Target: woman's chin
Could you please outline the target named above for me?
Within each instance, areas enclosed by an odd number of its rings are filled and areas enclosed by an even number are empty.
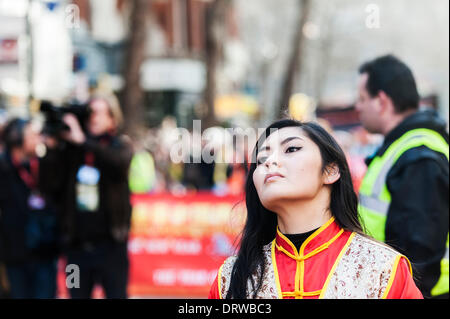
[[[277,209],[275,208],[286,199],[286,193],[280,192],[282,193],[278,193],[275,191],[270,194],[268,194],[262,198],[260,198],[262,205],[267,209],[273,211]]]

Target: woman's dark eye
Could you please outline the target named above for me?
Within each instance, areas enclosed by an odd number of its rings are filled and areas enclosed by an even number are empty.
[[[294,152],[301,149],[303,147],[288,147],[286,151],[286,153]]]

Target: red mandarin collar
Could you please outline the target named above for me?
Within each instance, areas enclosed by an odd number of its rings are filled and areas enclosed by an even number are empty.
[[[281,233],[277,226],[277,232],[275,240],[276,248],[284,253],[288,256],[295,259],[305,259],[327,248],[344,232],[335,221],[335,217],[331,217],[328,221],[307,238],[300,247],[300,251],[298,251],[294,245],[285,235]]]

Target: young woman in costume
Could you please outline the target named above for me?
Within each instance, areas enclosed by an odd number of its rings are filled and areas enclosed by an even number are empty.
[[[358,201],[351,181],[351,177],[344,153],[334,139],[319,125],[312,123],[303,123],[293,120],[280,120],[270,125],[257,141],[246,183],[246,196],[247,218],[237,256],[228,257],[221,267],[210,291],[209,298],[237,299],[252,298],[288,298],[305,299],[328,298],[423,298],[413,280],[411,266],[407,258],[388,246],[365,235],[359,220],[357,208]]]

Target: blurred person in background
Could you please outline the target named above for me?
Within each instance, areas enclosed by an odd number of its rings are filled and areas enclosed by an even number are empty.
[[[143,143],[138,141],[134,141],[133,157],[130,164],[129,173],[129,187],[131,192],[135,194],[145,194],[150,192],[154,189],[155,185],[156,175],[154,159],[151,153],[144,147]]]
[[[362,65],[359,70],[358,97],[356,107],[363,125],[369,132],[384,135],[384,142],[374,155],[366,159],[368,169],[360,187],[359,195],[361,216],[370,235],[393,246],[410,259],[416,271],[416,282],[425,297],[448,297],[449,286],[448,275],[449,190],[449,155],[448,134],[445,121],[439,118],[434,111],[419,111],[419,96],[412,72],[403,62],[391,55],[377,58]]]
[[[39,146],[43,146],[39,128],[30,121],[17,118],[8,122],[2,132],[2,139],[4,143],[4,151],[0,156],[0,259],[5,265],[9,290],[9,296],[13,298],[55,298],[56,292],[57,257],[58,252],[57,231],[57,217],[54,204],[51,200],[52,194],[43,185],[40,173],[46,169],[45,158],[39,159],[36,152]]]
[[[122,120],[122,115],[118,99],[113,94],[93,93],[88,106],[89,115],[85,123],[79,123],[77,117],[70,113],[65,115],[63,120],[71,130],[62,132],[56,143],[49,143],[50,151],[57,154],[53,169],[48,174],[54,176],[50,180],[59,185],[61,192],[60,207],[61,211],[63,248],[67,259],[67,264],[76,264],[80,269],[79,288],[69,288],[71,298],[90,298],[95,283],[101,285],[107,298],[126,298],[129,266],[127,247],[131,215],[130,194],[128,180],[129,165],[133,155],[132,141],[118,133]]]
[[[214,186],[214,173],[216,164],[215,161],[216,156],[215,152],[213,148],[209,149],[209,155],[214,159],[211,161],[205,161],[204,153],[200,158],[194,158],[194,154],[190,154],[189,161],[183,164],[183,172],[182,183],[188,190],[197,191],[210,191]],[[207,142],[203,139],[201,139],[201,149],[203,153]]]

